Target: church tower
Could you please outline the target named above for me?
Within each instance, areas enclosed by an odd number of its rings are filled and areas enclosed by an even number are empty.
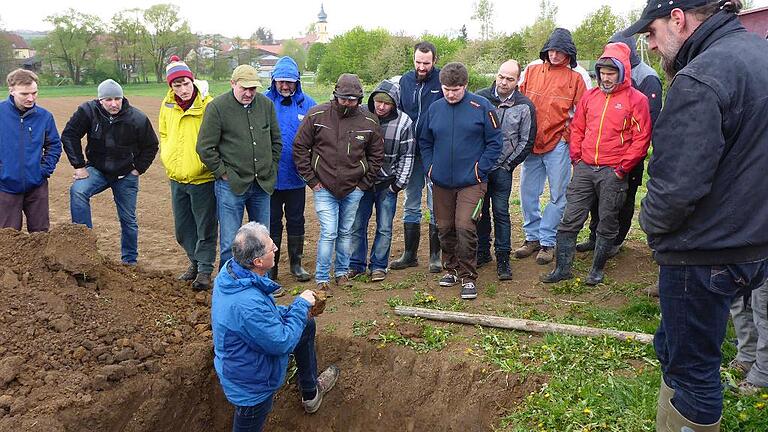
[[[324,10],[322,2],[320,11],[318,15],[318,20],[315,26],[316,32],[318,38],[316,42],[323,43],[330,43],[330,38],[327,29],[327,16]]]

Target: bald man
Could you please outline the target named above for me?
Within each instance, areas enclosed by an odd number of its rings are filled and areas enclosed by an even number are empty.
[[[496,107],[496,113],[502,124],[503,140],[502,153],[489,175],[487,192],[483,201],[482,217],[477,225],[478,237],[477,266],[479,267],[491,261],[490,248],[491,216],[488,210],[492,202],[495,240],[494,245],[497,263],[497,273],[499,280],[510,280],[512,276],[509,258],[511,249],[511,227],[509,211],[509,201],[512,184],[512,173],[515,167],[524,161],[532,149],[536,133],[536,124],[535,109],[531,101],[519,91],[517,86],[520,73],[520,66],[516,60],[508,60],[500,66],[495,80],[491,87],[480,90],[477,94],[486,98]]]

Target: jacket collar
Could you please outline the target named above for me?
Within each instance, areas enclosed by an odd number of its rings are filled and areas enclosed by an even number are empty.
[[[264,276],[261,276],[239,265],[234,259],[230,259],[226,264],[225,267],[231,276],[241,284],[248,284],[261,291],[267,295],[271,294],[279,289],[280,285]]]
[[[23,112],[16,106],[15,101],[12,95],[8,95],[8,102],[10,106],[19,116],[23,118],[36,112],[37,106],[37,104],[35,104],[29,109]]]

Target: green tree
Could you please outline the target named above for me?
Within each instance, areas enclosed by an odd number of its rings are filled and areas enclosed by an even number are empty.
[[[369,69],[372,77],[374,77],[376,82],[402,74],[413,67],[413,47],[416,43],[412,38],[404,36],[392,36],[376,55],[370,59]]]
[[[136,81],[140,73],[146,75],[143,67],[141,42],[145,39],[146,33],[146,29],[142,21],[142,10],[137,8],[117,12],[111,19],[111,42],[113,50],[116,67],[121,77],[121,82],[127,82]]]
[[[341,35],[335,37],[331,40],[323,57],[318,67],[318,81],[325,82],[335,82],[341,73],[356,73],[363,82],[370,83],[376,82],[380,77],[372,75],[369,67],[370,59],[376,57],[382,46],[386,45],[391,37],[385,29],[377,29],[368,31],[358,26]]]
[[[178,6],[170,4],[158,4],[152,6],[144,11],[144,21],[147,31],[144,38],[143,45],[144,52],[152,69],[155,74],[157,82],[163,82],[165,68],[171,53],[177,53],[181,59],[186,52],[194,46],[195,39],[190,30],[187,21],[180,18]]]
[[[274,42],[272,31],[270,29],[263,27],[258,27],[255,33],[256,37],[261,44],[271,45],[275,43]]]
[[[299,43],[294,40],[289,40],[284,42],[280,54],[283,56],[288,56],[292,58],[297,64],[301,74],[306,68],[307,58],[307,54],[304,48]]]
[[[487,40],[492,36],[493,32],[494,5],[491,0],[480,0],[474,4],[474,12],[471,19],[478,22],[480,24],[481,40]]]
[[[310,45],[307,56],[307,65],[306,67],[308,71],[317,72],[319,65],[323,58],[326,51],[327,45],[323,43],[315,43]]]
[[[445,35],[434,35],[425,33],[418,39],[428,41],[435,45],[437,52],[437,65],[443,65],[454,60],[457,54],[467,45],[467,41],[458,37],[452,37]],[[412,59],[413,52],[411,46],[411,56],[409,66],[413,68]]]
[[[11,43],[5,30],[1,18],[0,20],[0,78],[4,78],[15,66],[15,62],[13,56],[13,51]],[[1,85],[6,85],[3,81]]]
[[[556,18],[558,11],[557,6],[552,4],[551,0],[541,0],[539,7],[539,14],[535,22],[531,25],[523,29],[521,33],[525,42],[526,52],[526,57],[531,60],[539,58],[539,52],[546,42],[552,32],[556,27]]]
[[[586,17],[573,33],[573,38],[577,47],[579,59],[590,60],[596,60],[602,54],[604,46],[615,32],[620,29],[624,28],[624,21],[621,17],[614,14],[610,6],[604,5]]]
[[[50,56],[51,61],[61,65],[71,79],[73,84],[78,85],[82,83],[82,74],[88,67],[93,66],[95,61],[99,59],[102,51],[98,38],[104,34],[104,24],[97,16],[82,13],[70,8],[64,13],[49,16],[44,19],[55,27],[46,37],[46,51],[44,55]]]

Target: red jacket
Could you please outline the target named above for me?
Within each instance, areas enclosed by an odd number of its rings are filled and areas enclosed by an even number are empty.
[[[580,160],[590,165],[612,166],[621,177],[632,170],[646,155],[651,136],[651,120],[648,100],[642,93],[631,87],[631,67],[629,58],[630,50],[624,43],[609,43],[605,48],[602,58],[612,58],[622,63],[624,67],[623,81],[610,93],[603,92],[599,85],[585,93],[579,102],[571,126],[570,158],[574,164]],[[599,68],[596,74],[600,85]]]

